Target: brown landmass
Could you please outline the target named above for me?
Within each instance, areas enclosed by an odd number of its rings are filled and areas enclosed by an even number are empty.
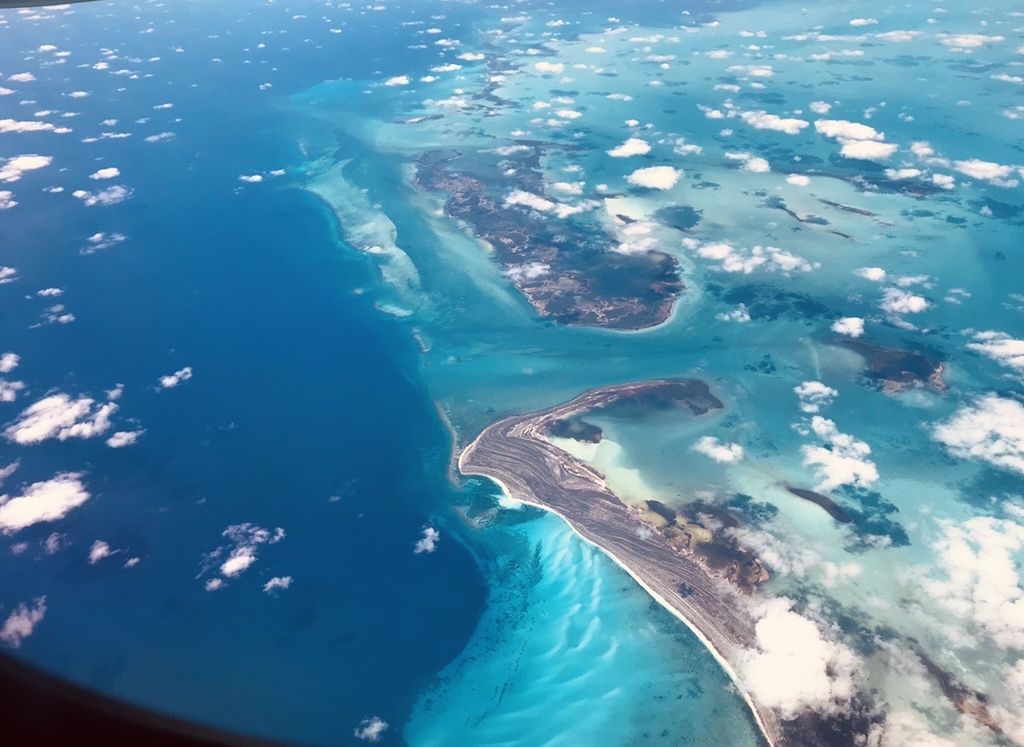
[[[490,244],[508,277],[542,317],[568,324],[631,330],[647,328],[666,321],[683,286],[674,257],[659,251],[626,254],[614,251],[615,243],[590,219],[582,217],[559,219],[544,216],[525,207],[505,204],[504,196],[514,189],[522,189],[543,197],[543,182],[536,167],[541,145],[520,143],[531,150],[516,161],[516,180],[500,176],[483,178],[457,166],[463,154],[451,151],[430,152],[417,159],[416,185],[422,189],[446,194],[445,213],[467,224],[476,236]]]

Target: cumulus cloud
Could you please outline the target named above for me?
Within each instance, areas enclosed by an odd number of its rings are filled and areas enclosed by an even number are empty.
[[[961,407],[948,421],[936,425],[932,431],[933,438],[945,446],[950,453],[960,458],[980,460],[997,467],[1024,475],[1024,405],[1015,400],[989,394],[977,400],[974,404]]]
[[[88,555],[88,561],[90,565],[94,565],[113,554],[110,546],[107,542],[100,540],[95,540],[90,548]]]
[[[34,155],[21,155],[0,162],[0,182],[9,183],[19,181],[25,172],[41,169],[51,165],[53,157]]]
[[[883,292],[883,299],[880,306],[883,310],[895,314],[913,314],[920,313],[928,309],[930,305],[927,299],[898,288],[886,288]]]
[[[720,442],[716,437],[706,436],[701,438],[692,446],[692,450],[705,455],[719,463],[734,463],[743,458],[744,450],[740,444],[729,442]]]
[[[809,414],[818,413],[822,407],[828,406],[839,392],[819,381],[804,381],[793,389],[800,401],[800,407],[801,411]]]
[[[228,526],[221,534],[229,542],[204,555],[204,574],[211,566],[216,566],[219,573],[223,578],[217,578],[208,579],[204,586],[209,592],[222,587],[224,578],[229,579],[236,578],[247,570],[256,562],[260,546],[279,543],[285,536],[284,528],[279,527],[272,531],[249,522]]]
[[[716,314],[716,319],[720,321],[728,321],[740,323],[745,323],[750,321],[751,317],[745,304],[741,303],[736,308],[729,311]]]
[[[273,577],[266,582],[263,587],[263,591],[266,593],[271,593],[276,590],[287,590],[290,586],[293,580],[291,576],[280,576],[276,577]]]
[[[671,189],[683,175],[682,171],[670,166],[653,166],[635,170],[627,177],[627,181],[631,184],[642,188],[664,190]]]
[[[842,643],[825,638],[820,628],[811,620],[793,611],[791,600],[780,598],[764,603],[762,615],[755,626],[757,647],[741,652],[738,663],[741,676],[756,700],[766,706],[779,709],[784,718],[793,718],[808,709],[827,713],[841,711],[855,693],[855,675],[860,664],[855,654]]]
[[[887,272],[883,268],[875,267],[864,267],[855,271],[855,274],[862,278],[875,282],[884,282],[887,277]]]
[[[792,174],[786,177],[787,184],[803,187],[809,186],[811,182],[810,178],[804,175]]]
[[[730,160],[742,162],[741,169],[755,173],[767,173],[771,171],[769,162],[764,158],[755,156],[751,153],[733,152],[726,152],[725,157]]]
[[[132,196],[132,190],[121,185],[115,185],[95,193],[84,190],[76,190],[72,192],[72,196],[82,201],[86,207],[98,206],[107,206],[117,204],[124,201]]]
[[[1005,37],[997,35],[987,35],[975,33],[951,34],[947,34],[943,33],[938,35],[940,42],[946,46],[958,50],[964,50],[975,49],[985,45],[1004,41]]]
[[[14,648],[19,648],[25,638],[29,637],[34,631],[36,626],[44,619],[46,611],[46,596],[34,600],[32,607],[24,603],[18,605],[6,619],[0,631],[0,641]]]
[[[883,161],[889,158],[899,150],[898,145],[870,140],[852,140],[843,143],[839,153],[844,157],[852,159],[878,161]]]
[[[423,528],[421,538],[414,544],[414,554],[428,554],[434,552],[440,539],[440,532],[433,527],[428,526]]]
[[[817,120],[814,124],[817,132],[827,137],[846,140],[884,140],[884,134],[867,125],[844,120]]]
[[[22,121],[6,118],[8,119],[0,119],[0,133],[53,132],[57,134],[66,134],[71,132],[71,129],[66,127],[59,127],[47,122],[35,120]]]
[[[724,242],[701,244],[691,239],[683,240],[684,246],[695,251],[699,257],[717,263],[717,268],[725,272],[749,274],[759,269],[788,273],[797,272],[810,272],[818,266],[799,256],[775,247],[756,246],[748,250],[741,249]]]
[[[594,203],[586,202],[576,205],[570,205],[556,201],[523,190],[515,189],[506,196],[504,201],[505,205],[527,207],[542,213],[551,213],[560,218],[564,218],[592,209]]]
[[[160,388],[165,389],[175,388],[182,383],[190,380],[193,375],[193,369],[189,366],[187,366],[171,374],[162,376],[158,380],[158,384]]]
[[[90,438],[100,435],[110,428],[110,417],[118,410],[118,405],[110,402],[99,405],[90,397],[81,397],[74,399],[65,393],[58,392],[41,399],[24,410],[17,419],[5,429],[4,435],[7,440],[23,445],[36,444],[51,438],[63,441],[72,438]]]
[[[538,72],[545,74],[561,74],[564,70],[564,64],[560,63],[553,63],[545,61],[540,61],[535,64],[534,67]]]
[[[13,192],[5,190],[0,190],[0,210],[12,209],[19,204],[13,198]]]
[[[794,118],[784,118],[762,111],[744,111],[739,115],[743,121],[756,129],[776,131],[791,135],[797,135],[810,124],[806,120]]]
[[[925,581],[924,587],[930,597],[944,607],[958,619],[969,621],[986,633],[1001,648],[1018,650],[1024,647],[1024,591],[1015,558],[1024,547],[1024,526],[1012,520],[1003,520],[992,517],[974,517],[962,523],[943,522],[941,536],[932,546],[941,565],[940,572]]]
[[[107,446],[114,448],[122,448],[135,444],[145,431],[140,429],[131,431],[119,431],[112,434],[106,441]]]
[[[30,485],[18,496],[0,495],[0,531],[9,534],[39,523],[56,521],[62,518],[72,510],[82,505],[91,497],[81,479],[81,473],[69,473],[60,473],[49,480],[37,482]]]
[[[109,167],[107,168],[100,169],[90,175],[90,179],[97,180],[104,180],[119,177],[121,172],[117,167]]]
[[[987,182],[995,186],[1007,188],[1017,187],[1019,180],[1012,177],[1016,171],[1015,167],[977,159],[954,161],[953,167],[962,174],[974,179]]]
[[[11,352],[6,352],[0,355],[0,373],[9,373],[15,370],[20,363],[20,357],[18,354]]]
[[[646,154],[650,152],[651,146],[644,140],[639,138],[631,137],[626,140],[620,145],[612,149],[607,151],[609,156],[617,158],[623,158]]]
[[[811,422],[811,429],[827,446],[805,445],[801,447],[804,465],[815,468],[818,480],[816,490],[829,491],[845,485],[860,487],[867,487],[878,480],[879,476],[876,465],[869,459],[872,450],[868,444],[838,430],[834,422],[819,415],[813,415]]]
[[[388,727],[388,723],[376,716],[370,718],[364,719],[354,731],[354,736],[359,739],[371,742],[378,742]]]
[[[857,317],[843,317],[834,322],[831,327],[832,331],[842,335],[856,338],[862,336],[864,331],[864,319]]]
[[[385,80],[384,85],[390,87],[405,86],[410,84],[410,78],[406,75],[397,75],[389,78]]]
[[[974,334],[974,342],[968,344],[967,348],[981,353],[1003,365],[1020,373],[1024,374],[1024,340],[1014,338],[1004,332],[990,331],[981,331]]]

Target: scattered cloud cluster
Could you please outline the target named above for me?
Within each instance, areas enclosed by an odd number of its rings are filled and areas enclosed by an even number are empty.
[[[825,713],[840,712],[856,693],[856,675],[861,663],[853,651],[840,642],[827,639],[813,621],[793,611],[791,600],[780,598],[765,603],[755,628],[757,647],[743,651],[739,657],[739,669],[744,682],[759,703],[779,710],[784,718],[792,718],[809,709]]]
[[[1024,405],[1017,401],[994,394],[989,394],[968,405],[961,407],[949,420],[934,427],[932,433],[934,439],[945,446],[950,453],[960,458],[980,460],[996,467],[1024,475]]]
[[[112,402],[99,404],[89,397],[73,398],[65,393],[59,392],[42,399],[25,409],[14,422],[5,429],[4,435],[7,440],[23,445],[34,444],[53,438],[63,441],[72,438],[91,438],[105,432],[111,425],[110,417],[117,411],[118,405]]]

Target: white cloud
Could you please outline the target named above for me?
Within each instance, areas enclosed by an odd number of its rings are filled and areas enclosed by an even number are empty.
[[[787,184],[803,187],[809,186],[811,182],[810,178],[804,175],[792,174],[786,177]]]
[[[876,34],[875,38],[887,42],[902,43],[909,42],[920,36],[921,32],[917,31],[907,31],[897,30],[895,31],[885,32]]]
[[[11,381],[0,378],[0,402],[12,402],[16,401],[18,392],[22,391],[26,387],[23,381]]]
[[[607,151],[609,156],[617,158],[622,158],[646,154],[650,152],[651,148],[649,144],[643,139],[630,137],[620,145],[612,149]]]
[[[930,305],[928,301],[922,297],[897,288],[886,288],[883,292],[883,300],[880,306],[883,310],[895,314],[913,314],[920,313],[928,309]]]
[[[132,190],[120,185],[115,185],[95,193],[84,190],[77,190],[72,192],[72,196],[83,201],[85,207],[100,206],[107,206],[117,204],[131,197],[132,195]]]
[[[121,172],[117,167],[109,167],[98,170],[90,175],[90,179],[97,180],[104,180],[119,177]]]
[[[887,273],[883,268],[875,267],[864,267],[855,271],[855,274],[862,278],[875,282],[884,282],[887,277]]]
[[[748,75],[757,78],[766,78],[773,77],[775,73],[774,69],[769,65],[734,65],[727,68],[727,72],[737,74]]]
[[[938,37],[941,43],[948,47],[955,49],[974,49],[985,45],[1004,41],[1006,37],[995,35],[988,35],[973,33],[966,33],[964,34],[939,34]]]
[[[533,280],[547,275],[550,271],[550,265],[540,262],[531,262],[518,265],[514,265],[507,268],[506,275],[514,282],[520,282],[526,280]]]
[[[19,204],[13,198],[13,193],[10,191],[0,190],[0,210],[12,209]]]
[[[811,414],[819,412],[821,408],[829,405],[839,392],[819,381],[804,381],[793,389],[800,401],[800,411]]]
[[[831,329],[838,334],[844,335],[856,338],[862,336],[864,331],[864,319],[857,317],[843,317],[832,324]]]
[[[23,155],[8,159],[0,164],[0,182],[15,182],[21,179],[25,172],[41,169],[50,165],[53,161],[52,157],[35,155]]]
[[[966,459],[978,459],[997,467],[1024,474],[1024,405],[1015,400],[989,394],[980,399],[973,405],[962,406],[947,422],[936,425],[932,432],[933,437],[955,456]]]
[[[88,556],[88,561],[90,565],[94,565],[113,554],[111,548],[107,542],[100,540],[95,540],[90,548]]]
[[[8,77],[8,80],[12,82],[32,82],[36,80],[35,76],[29,72],[23,72],[19,73],[13,74]]]
[[[862,27],[866,26],[875,25],[879,23],[877,19],[868,17],[870,18],[855,18],[850,20],[849,23],[851,26],[858,27]]]
[[[389,87],[406,86],[410,84],[410,78],[406,75],[400,75],[391,77],[384,81],[384,85]]]
[[[884,140],[884,134],[867,125],[845,120],[817,120],[814,124],[817,132],[827,137],[844,140]]]
[[[24,121],[20,121],[12,119],[0,119],[0,133],[53,132],[57,134],[66,134],[71,132],[70,128],[56,126],[50,123],[34,120]]]
[[[957,620],[972,622],[1003,649],[1024,649],[1024,596],[1015,556],[1024,548],[1024,526],[1013,521],[981,516],[969,519],[961,524],[944,522],[942,535],[932,546],[941,565],[941,575],[931,577],[924,582],[924,587],[929,596],[953,614]]]
[[[742,120],[756,129],[776,131],[791,135],[797,134],[809,125],[807,121],[795,118],[784,118],[762,111],[746,111],[739,114]]]
[[[827,640],[813,621],[793,611],[791,600],[780,598],[764,603],[762,616],[755,625],[757,648],[744,650],[739,657],[739,669],[743,680],[759,703],[779,710],[784,718],[791,718],[808,709],[826,713],[840,711],[855,693],[854,675],[860,664],[855,654],[843,643]]]
[[[799,271],[810,272],[818,266],[799,256],[775,247],[756,246],[749,250],[738,249],[724,242],[705,244],[701,245],[692,240],[684,240],[684,246],[694,250],[701,258],[719,263],[718,269],[725,272],[749,274],[758,269],[788,273]]]
[[[15,370],[18,366],[20,362],[20,357],[18,354],[11,352],[6,352],[0,355],[0,373],[9,373]]]
[[[1011,188],[1018,186],[1019,180],[1011,178],[1015,172],[1015,167],[977,159],[954,161],[953,168],[971,178],[987,182],[996,186]]]
[[[414,544],[414,554],[432,553],[436,550],[437,544],[440,539],[440,532],[433,527],[428,526],[423,528],[421,538]]]
[[[740,323],[745,323],[751,320],[749,312],[745,304],[740,303],[736,308],[729,311],[716,314],[716,319],[720,321],[728,321]]]
[[[277,577],[273,577],[266,582],[263,587],[263,591],[266,593],[270,593],[276,590],[287,590],[290,586],[293,580],[291,576],[279,576]]]
[[[734,463],[743,458],[744,450],[741,444],[720,442],[717,438],[710,436],[703,436],[692,446],[692,450],[705,455],[717,462],[722,463]]]
[[[831,111],[832,105],[824,101],[814,101],[809,104],[810,109],[814,114],[825,115]]]
[[[653,166],[635,170],[627,177],[627,181],[632,185],[650,189],[666,190],[672,188],[683,175],[682,171],[670,166]]]
[[[285,537],[285,530],[279,527],[272,531],[251,523],[244,523],[228,526],[221,534],[229,541],[229,545],[219,547],[204,556],[205,573],[213,564],[217,564],[218,571],[223,578],[236,578],[250,568],[257,560],[259,546],[267,544],[275,544]],[[206,587],[208,591],[216,590],[224,584],[221,578],[207,580]]]
[[[21,495],[13,497],[6,495],[0,496],[0,529],[5,533],[12,533],[38,523],[55,521],[62,518],[73,509],[82,505],[91,497],[81,480],[81,473],[61,473],[48,480],[34,483],[28,486]]]
[[[73,399],[62,391],[48,396],[27,407],[15,421],[5,429],[4,436],[10,441],[23,445],[36,444],[51,438],[63,441],[72,438],[90,438],[100,435],[110,428],[110,417],[118,410],[118,405],[110,402],[94,407],[96,403],[90,396]]]
[[[553,63],[545,61],[540,61],[535,64],[534,67],[538,72],[546,74],[561,74],[564,70],[564,64],[560,63]]]
[[[162,376],[158,380],[159,387],[163,389],[167,389],[176,387],[192,378],[193,374],[193,370],[189,365],[171,374]]]
[[[807,445],[802,446],[803,462],[806,466],[815,467],[818,479],[817,490],[830,491],[844,485],[863,487],[869,486],[878,480],[879,475],[875,464],[868,458],[872,450],[868,444],[838,430],[834,422],[819,415],[813,415],[811,422],[811,430],[826,443],[827,447]]]
[[[239,575],[249,568],[256,560],[255,547],[244,546],[233,549],[228,558],[221,564],[220,569],[221,574],[228,578],[233,578]]]
[[[372,718],[364,719],[354,731],[354,736],[359,739],[371,742],[375,742],[379,741],[384,732],[388,728],[388,724],[377,716],[373,716]]]
[[[24,603],[18,605],[6,619],[3,626],[0,630],[0,641],[14,648],[20,647],[21,643],[34,632],[35,627],[43,620],[46,612],[46,596],[35,599],[31,607]]]
[[[131,431],[119,431],[112,434],[106,441],[107,446],[114,448],[121,448],[134,445],[145,431],[140,429]]]
[[[247,183],[260,183],[264,181],[264,177],[259,174],[253,174],[251,175],[240,175],[238,178],[240,182]]]
[[[898,145],[870,140],[852,140],[843,143],[839,153],[844,157],[852,159],[878,161],[886,160],[899,150]]]
[[[1013,369],[1019,373],[1024,373],[1024,340],[1014,338],[1004,332],[990,331],[981,331],[974,335],[975,342],[970,343],[966,346],[972,350],[979,352],[996,361],[1002,365]]]

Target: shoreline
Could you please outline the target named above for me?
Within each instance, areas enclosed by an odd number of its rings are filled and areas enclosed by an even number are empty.
[[[667,552],[657,539],[643,538],[635,530],[641,526],[603,482],[603,474],[540,438],[539,434],[550,421],[617,400],[622,397],[665,385],[674,380],[658,380],[593,389],[570,401],[544,410],[503,418],[488,426],[460,452],[456,463],[461,474],[482,476],[492,480],[509,500],[539,508],[561,518],[580,539],[603,553],[625,571],[654,601],[683,623],[711,654],[743,698],[764,741],[771,747],[787,743],[776,713],[755,703],[726,654],[730,648],[753,646],[756,640],[751,620],[737,617],[735,608],[722,601],[730,595],[695,562],[676,552]],[[515,460],[515,445],[524,441],[537,453],[520,450],[522,459]],[[682,575],[691,591],[683,596],[674,585]],[[549,501],[540,497],[532,484],[547,492]],[[605,536],[593,528],[608,529]]]
[[[497,484],[506,498],[514,502],[535,507],[560,518],[575,536],[588,545],[597,549],[631,577],[651,598],[687,627],[701,643],[720,666],[745,702],[762,737],[773,747],[779,743],[773,741],[751,696],[743,687],[738,675],[732,666],[695,624],[645,583],[627,564],[605,547],[581,534],[569,519],[557,510],[544,504],[513,496],[506,485],[500,479],[486,475],[479,475],[487,478]],[[460,454],[459,471],[465,474],[478,474],[463,471]]]

